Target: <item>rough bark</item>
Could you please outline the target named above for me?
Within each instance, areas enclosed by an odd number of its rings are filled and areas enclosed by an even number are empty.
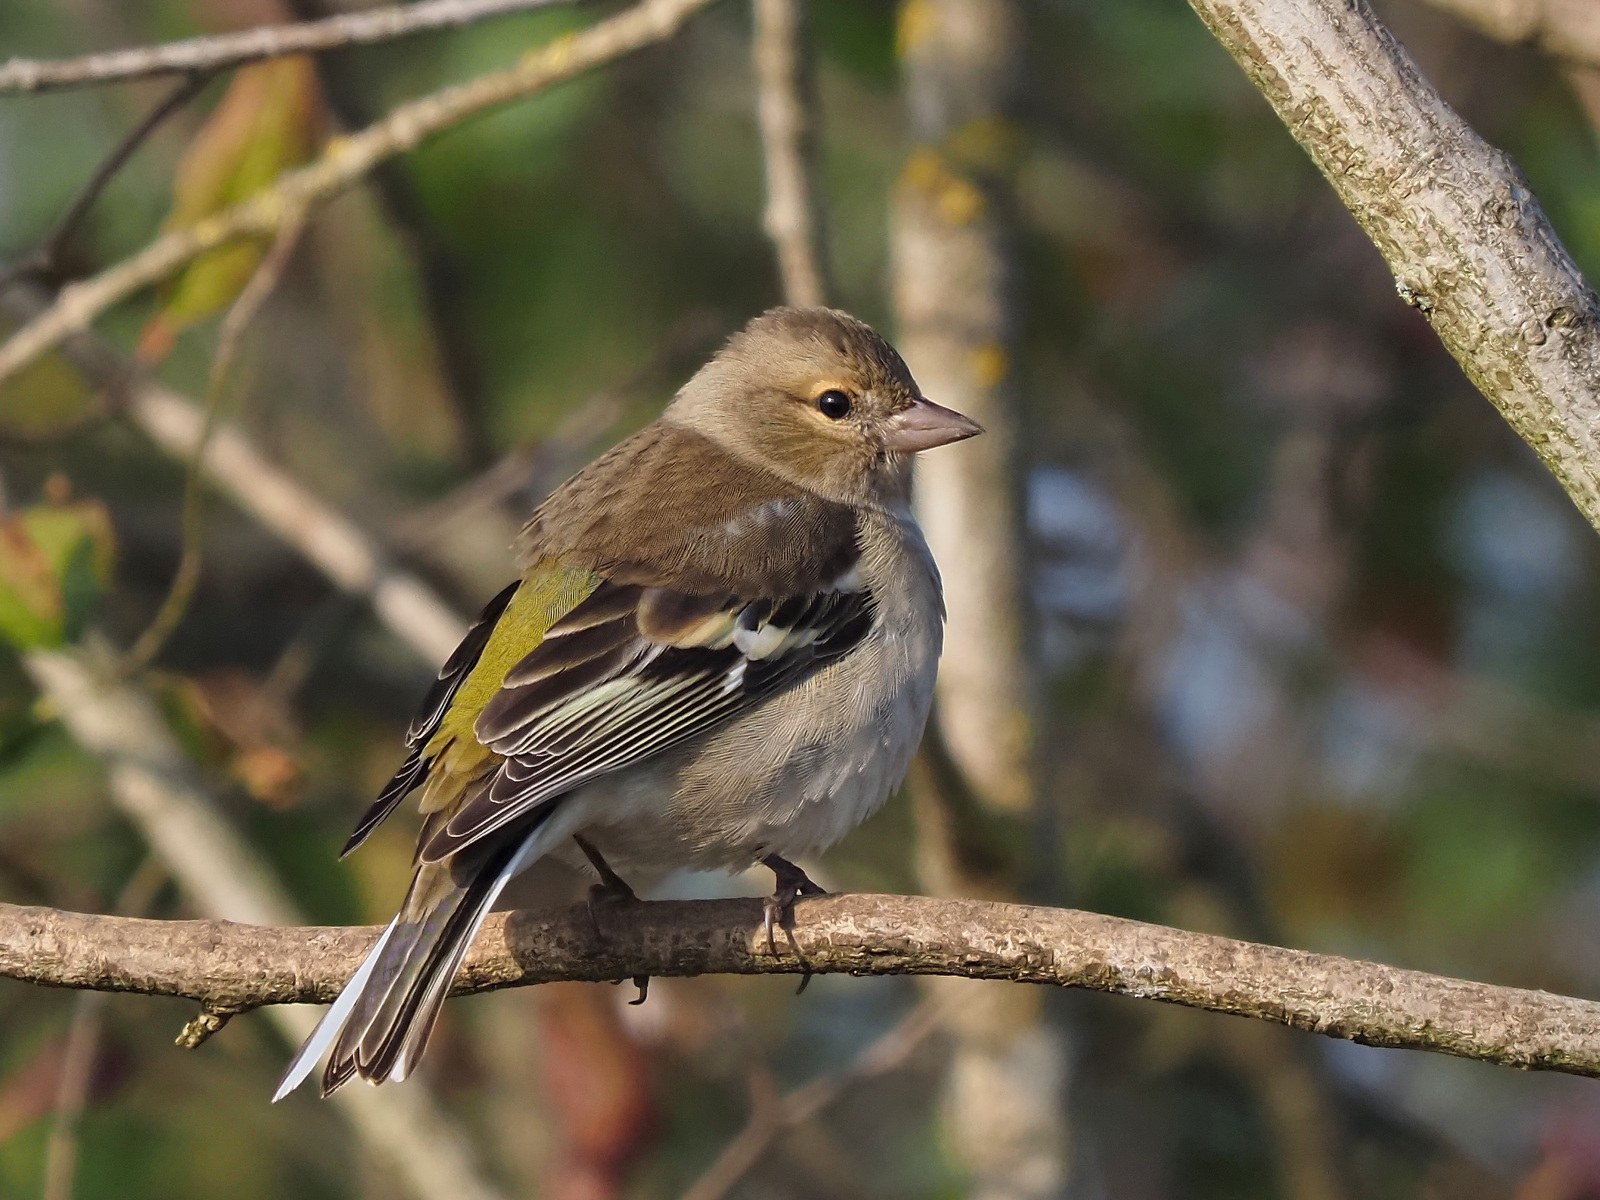
[[[1193,8],[1248,74],[1336,190],[1393,270],[1399,295],[1423,314],[1471,380],[1546,463],[1593,526],[1600,528],[1600,404],[1594,384],[1600,377],[1600,303],[1556,235],[1521,172],[1507,155],[1486,143],[1454,112],[1363,0],[1190,0]]]
[[[565,979],[607,981],[639,975],[770,974],[943,975],[1084,988],[1273,1021],[1303,1030],[1378,1046],[1431,1050],[1505,1065],[1600,1077],[1600,1002],[1471,982],[1378,964],[1188,932],[1092,913],[980,901],[885,895],[841,895],[803,900],[796,908],[795,937],[805,963],[785,948],[776,959],[767,952],[760,900],[654,902],[606,913],[604,938],[598,938],[585,907],[492,914],[470,952],[455,987],[456,995]],[[236,1011],[264,1005],[331,1001],[380,931],[375,927],[276,928],[211,921],[166,921],[90,915],[0,904],[0,975],[42,985],[186,997],[218,1010]]]

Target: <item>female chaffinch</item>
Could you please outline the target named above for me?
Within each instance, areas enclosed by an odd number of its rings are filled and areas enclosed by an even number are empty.
[[[411,792],[425,815],[412,883],[400,910],[286,1072],[275,1099],[297,1087],[331,1046],[321,1090],[326,1096],[356,1075],[371,1083],[404,1079],[415,1066],[470,942],[509,879],[547,853],[589,861],[609,893],[632,895],[615,871],[771,867],[778,891],[767,903],[768,932],[797,896],[821,891],[790,860],[830,845],[876,810],[903,777],[930,712],[944,612],[938,571],[909,507],[913,454],[981,433],[976,422],[924,399],[899,354],[864,323],[834,309],[781,307],[756,318],[684,386],[658,419],[567,481],[538,508],[519,538],[521,577],[492,600],[437,677],[406,736],[411,753],[350,836],[348,854]]]

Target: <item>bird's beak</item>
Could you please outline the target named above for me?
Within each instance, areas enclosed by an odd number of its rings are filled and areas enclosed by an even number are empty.
[[[885,447],[891,452],[904,454],[915,453],[969,438],[984,432],[982,426],[961,414],[920,397],[908,408],[888,417]]]

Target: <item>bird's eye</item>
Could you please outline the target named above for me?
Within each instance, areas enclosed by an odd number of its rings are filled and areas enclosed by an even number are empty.
[[[831,389],[822,393],[816,400],[816,407],[823,415],[833,420],[839,420],[849,415],[852,407],[852,400],[843,390]]]

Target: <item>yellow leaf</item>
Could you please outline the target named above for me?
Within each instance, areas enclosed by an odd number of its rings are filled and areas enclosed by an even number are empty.
[[[229,88],[186,150],[175,175],[173,208],[164,226],[168,229],[188,227],[267,188],[284,172],[310,160],[320,131],[320,103],[314,67],[307,57],[290,57],[239,68]],[[165,356],[178,332],[222,310],[238,295],[259,263],[266,245],[258,239],[219,248],[193,262],[170,289],[161,312],[152,319],[140,338],[140,356],[148,361]]]

